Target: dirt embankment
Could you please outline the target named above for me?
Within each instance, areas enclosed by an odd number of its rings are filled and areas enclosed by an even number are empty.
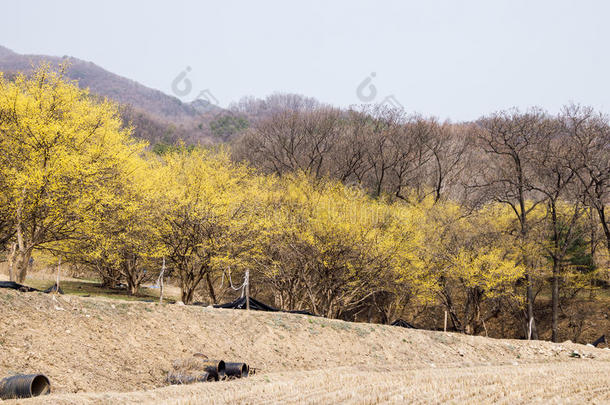
[[[23,372],[41,372],[51,379],[54,393],[142,391],[164,386],[164,379],[173,361],[200,352],[211,358],[246,362],[260,371],[254,381],[265,381],[266,376],[278,376],[287,373],[346,369],[355,372],[409,372],[416,369],[451,369],[504,366],[512,368],[529,364],[534,365],[573,362],[588,362],[603,365],[608,370],[610,351],[569,343],[559,344],[537,341],[500,340],[363,323],[352,323],[294,314],[250,312],[153,303],[125,302],[97,298],[84,298],[0,290],[0,377]],[[568,356],[574,350],[593,358],[574,359]]]

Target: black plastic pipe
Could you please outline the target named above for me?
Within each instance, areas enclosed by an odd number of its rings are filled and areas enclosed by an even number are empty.
[[[211,360],[207,359],[197,358],[197,363],[203,367],[207,372],[214,372],[221,376],[225,373],[226,365],[223,360]]]
[[[39,374],[30,374],[28,375],[20,374],[0,380],[0,399],[29,398],[49,394],[51,390],[50,381],[45,375]]]
[[[249,373],[249,366],[244,363],[234,362],[236,363],[227,362],[229,363],[225,363],[225,372],[228,377],[239,378],[248,377]]]
[[[191,360],[184,361],[180,363],[174,363],[174,368],[181,368],[185,367],[189,369],[198,369],[202,368],[206,371],[210,373],[216,373],[220,379],[225,379],[225,362],[222,360],[217,360],[209,359],[204,355],[200,353],[194,353],[192,362]]]
[[[217,381],[226,379],[225,370],[225,362],[221,360],[216,360],[208,359],[203,355],[199,354],[195,354],[193,358],[173,362],[173,368],[175,369],[168,374],[167,382],[171,384],[188,384],[197,382],[212,381]]]

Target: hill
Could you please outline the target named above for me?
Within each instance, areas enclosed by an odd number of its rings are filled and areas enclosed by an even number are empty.
[[[271,400],[286,403],[314,403],[340,401],[362,403],[418,401],[427,402],[476,400],[481,401],[528,402],[535,398],[541,400],[603,401],[610,400],[607,376],[610,371],[610,351],[571,343],[556,344],[539,341],[498,340],[481,337],[362,323],[353,323],[295,314],[251,312],[175,305],[68,296],[55,297],[40,293],[22,293],[11,290],[0,290],[3,319],[0,325],[0,376],[21,372],[43,372],[51,379],[54,390],[53,398],[35,399],[31,403],[43,403],[52,399],[54,403],[177,403],[267,403]],[[174,360],[189,357],[198,352],[213,358],[245,361],[258,370],[256,375],[246,380],[199,384],[181,387],[165,387],[164,378]],[[581,358],[569,357],[574,350],[586,355]]]
[[[89,88],[92,93],[109,98],[125,106],[125,118],[136,126],[136,135],[149,140],[153,143],[162,142],[173,142],[179,139],[192,143],[214,141],[214,137],[209,128],[209,123],[225,111],[221,107],[204,105],[200,99],[186,104],[177,98],[147,87],[133,80],[112,73],[93,63],[68,56],[59,57],[44,55],[22,55],[0,45],[0,70],[10,75],[19,72],[28,73],[35,67],[45,62],[56,68],[60,63],[68,63],[67,77],[78,82],[80,87]]]

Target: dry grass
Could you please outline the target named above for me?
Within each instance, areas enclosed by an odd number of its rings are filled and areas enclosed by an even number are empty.
[[[610,374],[610,362],[589,361],[540,364],[493,366],[475,366],[464,368],[430,368],[418,370],[365,371],[352,368],[337,368],[324,370],[275,373],[232,382],[204,383],[189,386],[167,387],[144,392],[92,394],[69,394],[53,396],[53,402],[57,404],[120,404],[143,403],[170,404],[315,404],[346,403],[350,404],[407,403],[437,403],[460,404],[469,402],[505,404],[526,403],[598,403],[610,402],[610,389],[608,378]],[[39,399],[26,403],[45,403],[46,399]]]
[[[159,297],[159,289],[149,288],[143,286],[138,295],[128,295],[126,289],[113,289],[101,286],[100,280],[68,277],[62,276],[60,280],[60,285],[63,292],[68,295],[73,295],[85,297],[99,297],[130,301],[142,301],[147,302],[158,301]],[[44,290],[54,285],[56,280],[56,274],[51,271],[39,271],[34,273],[29,274],[24,284],[40,290]],[[180,299],[180,291],[179,287],[165,284],[164,301],[174,303]],[[0,273],[0,281],[9,280],[9,275]]]
[[[597,403],[609,400],[610,350],[592,348],[572,343],[559,344],[492,339],[379,325],[350,323],[292,314],[237,311],[173,305],[63,296],[57,298],[44,294],[0,290],[0,376],[21,372],[43,372],[51,379],[55,395],[43,400],[58,403],[219,403],[235,401],[239,403],[328,403],[337,401],[359,403],[396,402],[529,402],[533,400],[580,402],[588,398]],[[166,375],[175,360],[190,356],[196,352],[227,361],[244,361],[261,371],[255,376],[246,380],[163,388]],[[573,349],[591,355],[594,359],[568,357]]]

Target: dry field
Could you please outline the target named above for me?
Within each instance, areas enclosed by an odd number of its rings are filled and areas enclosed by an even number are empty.
[[[121,404],[144,403],[167,404],[292,404],[333,404],[337,403],[360,404],[444,403],[459,404],[470,402],[507,404],[526,403],[552,403],[595,404],[610,403],[610,391],[609,385],[610,363],[606,362],[557,363],[493,366],[448,367],[411,370],[366,371],[350,367],[311,371],[277,372],[232,382],[206,383],[177,387],[166,387],[143,392],[120,393],[62,394],[52,396],[54,404]],[[49,398],[24,402],[42,404]]]
[[[41,399],[23,400],[18,403],[175,403],[179,404],[232,403],[450,403],[610,403],[610,351],[571,343],[560,344],[492,339],[361,323],[350,323],[300,315],[251,312],[68,296],[53,297],[45,294],[0,290],[0,377],[19,372],[43,372],[52,380],[54,395]],[[165,387],[164,378],[174,360],[189,357],[196,352],[227,360],[243,360],[259,370],[255,376],[244,380],[173,387]],[[570,358],[572,350],[586,354],[585,358]]]

